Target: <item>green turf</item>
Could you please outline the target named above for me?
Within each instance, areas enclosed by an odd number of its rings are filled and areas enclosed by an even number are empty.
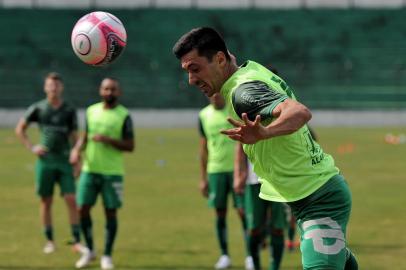
[[[214,222],[212,210],[208,209],[205,201],[198,192],[198,135],[194,129],[138,129],[137,134],[137,145],[135,153],[126,155],[127,175],[125,179],[125,204],[119,215],[119,232],[114,257],[117,269],[151,270],[180,269],[211,269],[218,256],[218,250],[214,235]],[[349,244],[356,254],[362,269],[406,269],[406,237],[403,233],[406,224],[405,211],[406,169],[405,162],[406,144],[392,145],[384,143],[384,135],[390,132],[396,134],[406,131],[401,128],[358,129],[348,128],[316,128],[321,143],[326,151],[334,155],[339,166],[350,184],[353,194],[353,211],[348,230]],[[59,197],[55,198],[54,214],[58,251],[51,255],[44,255],[41,251],[44,242],[38,215],[38,199],[34,193],[33,171],[35,158],[18,143],[11,129],[1,129],[0,134],[0,155],[1,163],[0,178],[2,182],[0,216],[0,269],[72,269],[77,256],[63,243],[70,238],[65,206]],[[229,233],[230,251],[235,269],[243,269],[244,254],[240,224],[234,212],[229,212]],[[104,223],[101,206],[99,201],[93,211],[96,247],[99,255],[103,246],[103,229]],[[300,254],[296,251],[285,255],[282,269],[300,269]],[[90,269],[100,269],[97,261]],[[262,257],[267,261],[268,254],[265,250]]]

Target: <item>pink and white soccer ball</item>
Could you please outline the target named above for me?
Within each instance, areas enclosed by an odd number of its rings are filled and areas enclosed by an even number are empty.
[[[125,28],[121,21],[116,17],[110,13],[99,11],[98,11],[87,14],[78,20],[73,29],[71,36],[71,41],[74,52],[81,60],[87,64],[97,66],[104,66],[109,64],[116,60],[118,56],[122,53],[126,45],[127,36]]]

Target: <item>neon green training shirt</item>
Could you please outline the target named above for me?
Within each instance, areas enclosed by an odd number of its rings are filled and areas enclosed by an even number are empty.
[[[266,200],[282,202],[290,202],[299,200],[308,196],[318,189],[333,176],[338,174],[339,170],[335,166],[333,158],[328,154],[324,153],[319,144],[313,140],[306,124],[297,131],[288,135],[279,136],[249,145],[244,145],[244,150],[252,164],[261,184],[260,197]],[[272,110],[280,103],[289,98],[296,100],[291,88],[279,77],[260,64],[248,60],[222,86],[221,92],[229,106],[229,113],[232,118],[240,120],[243,112],[247,113],[249,119],[254,120],[256,115],[260,114],[263,125],[267,125],[273,121]]]
[[[126,139],[133,138],[133,131],[132,122],[128,111],[123,105],[118,105],[111,109],[104,108],[104,104],[101,102],[88,107],[86,114],[87,145],[86,146],[84,163],[82,169],[83,171],[93,173],[98,173],[106,175],[124,175],[124,170],[123,155],[121,151],[110,145],[100,142],[96,142],[92,139],[94,135],[98,134],[110,137],[114,139]]]
[[[201,110],[199,114],[200,134],[205,137],[207,141],[208,155],[207,173],[231,172],[234,168],[234,156],[235,142],[227,137],[221,134],[219,130],[231,128],[231,124],[227,120],[227,108],[219,109],[215,109],[213,105],[210,104]]]

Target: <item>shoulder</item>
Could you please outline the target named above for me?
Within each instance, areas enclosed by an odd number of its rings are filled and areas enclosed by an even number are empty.
[[[47,109],[48,103],[46,99],[45,100],[41,100],[36,102],[32,104],[28,107],[27,111],[37,111],[42,110],[42,111]]]
[[[261,102],[261,98],[272,93],[273,92],[271,88],[264,82],[257,80],[253,80],[255,81],[251,81],[243,83],[237,86],[233,93],[233,95],[232,99],[234,104],[236,103],[248,105],[259,105],[258,102]]]
[[[76,108],[69,102],[64,101],[64,105],[63,105],[65,110],[71,112],[75,112],[76,110]]]
[[[124,106],[120,104],[116,107],[116,111],[121,115],[125,116],[129,116],[130,114],[129,109]]]
[[[208,105],[199,111],[199,117],[204,117],[207,113],[211,111],[212,107],[211,103],[210,105]]]
[[[86,110],[89,112],[90,112],[96,109],[102,108],[103,104],[102,102],[98,102],[100,103],[96,103],[92,105],[89,106],[89,108],[88,106]]]

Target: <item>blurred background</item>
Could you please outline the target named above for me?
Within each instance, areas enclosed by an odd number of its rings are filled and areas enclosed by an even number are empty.
[[[342,118],[354,119],[371,110],[376,112],[369,117],[369,123],[388,124],[384,119],[390,118],[393,124],[406,123],[405,115],[392,112],[404,109],[406,102],[406,57],[404,18],[406,14],[406,0],[227,0],[34,0],[0,0],[0,22],[2,26],[0,49],[0,81],[2,89],[0,104],[2,119],[10,119],[10,109],[22,108],[43,97],[42,88],[43,76],[50,71],[60,72],[64,76],[66,87],[65,98],[78,107],[83,108],[98,99],[96,88],[101,78],[106,75],[118,77],[121,81],[125,92],[124,105],[134,109],[156,109],[163,110],[200,108],[208,102],[204,96],[187,85],[187,75],[179,68],[179,63],[171,52],[172,46],[183,33],[194,27],[205,25],[214,27],[222,33],[231,51],[237,56],[240,63],[248,59],[277,68],[280,74],[294,90],[299,99],[313,110],[325,110],[324,119],[315,118],[317,123],[329,124],[335,114],[329,110],[344,111],[357,110],[361,112],[333,119],[343,122]],[[82,63],[73,53],[70,41],[70,33],[76,21],[86,13],[95,10],[110,11],[122,20],[128,33],[128,44],[124,54],[112,65],[106,68],[93,68]],[[195,112],[182,110],[188,115]],[[193,123],[185,119],[184,123]]]

